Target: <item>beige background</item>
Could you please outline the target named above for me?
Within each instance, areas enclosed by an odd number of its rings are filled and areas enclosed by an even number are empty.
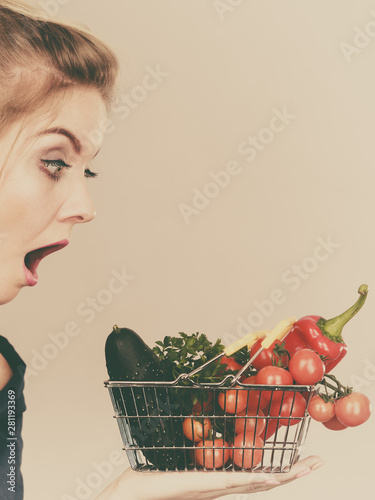
[[[1,333],[10,338],[29,366],[24,434],[25,446],[23,469],[28,500],[82,498],[77,485],[93,481],[96,464],[112,461],[122,445],[103,383],[106,378],[104,343],[114,323],[136,329],[150,345],[167,334],[206,332],[212,341],[219,337],[227,344],[236,336],[241,319],[256,318],[254,301],[263,302],[279,289],[284,301],[258,319],[260,328],[270,328],[287,316],[313,314],[333,317],[355,301],[359,284],[368,283],[371,289],[365,309],[343,331],[349,347],[348,356],[334,372],[344,383],[353,384],[373,399],[375,395],[374,309],[375,299],[374,156],[375,118],[375,1],[303,1],[175,0],[48,0],[39,2],[62,19],[84,24],[115,46],[125,70],[119,92],[124,101],[130,97],[134,109],[116,108],[103,150],[92,166],[100,171],[100,179],[90,182],[99,215],[90,226],[76,228],[71,246],[41,263],[39,286],[27,290],[1,311]],[[270,499],[337,497],[346,500],[373,488],[373,461],[374,418],[362,427],[334,433],[313,422],[303,455],[318,454],[326,461],[325,467],[298,482],[262,495]],[[210,173],[223,170],[229,162],[237,162],[237,174],[202,210],[185,221],[178,206],[193,204],[194,192],[212,189]],[[249,163],[237,148],[250,135],[270,138],[262,129],[270,124],[275,108],[296,116]],[[55,353],[45,346],[72,321],[80,333]],[[122,455],[119,463],[86,494],[91,499],[129,463]],[[148,72],[159,68],[164,73],[154,90],[140,89]],[[107,291],[116,272],[124,273],[126,286],[116,281],[116,294]],[[329,253],[319,248],[321,240],[334,242]],[[105,304],[96,312],[89,303],[90,298]],[[345,57],[342,43],[351,44],[354,50]],[[36,355],[45,352],[55,357],[44,362]],[[296,266],[305,266],[302,277],[296,279]],[[246,496],[225,497],[240,500]],[[359,34],[366,29],[371,36]]]

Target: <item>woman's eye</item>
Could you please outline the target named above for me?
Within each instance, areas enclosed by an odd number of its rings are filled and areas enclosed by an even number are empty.
[[[53,160],[41,159],[42,165],[40,169],[53,180],[58,181],[62,177],[64,169],[71,169],[72,165],[67,164],[62,160]],[[94,172],[89,169],[85,169],[84,174],[85,178],[94,178],[98,176],[98,173]]]
[[[85,177],[88,178],[94,178],[98,176],[98,173],[94,172],[89,169],[86,169],[85,172]]]
[[[63,170],[71,168],[73,166],[67,164],[62,160],[51,160],[41,159],[41,161],[43,165],[42,169],[51,179],[55,180],[59,180],[61,177]]]

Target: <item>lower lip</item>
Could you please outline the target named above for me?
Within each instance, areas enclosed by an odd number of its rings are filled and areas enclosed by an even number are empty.
[[[24,265],[24,273],[26,280],[28,286],[35,286],[38,282],[38,276],[36,273],[35,277],[28,268]]]

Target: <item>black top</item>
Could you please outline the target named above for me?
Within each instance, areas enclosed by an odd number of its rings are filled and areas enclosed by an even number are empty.
[[[23,392],[24,384],[24,376],[26,365],[8,341],[4,337],[0,336],[0,352],[7,361],[13,372],[13,376],[4,388],[0,392],[0,496],[1,500],[23,500],[23,480],[21,472],[21,465],[23,442],[21,437],[22,421],[23,413],[26,408]]]

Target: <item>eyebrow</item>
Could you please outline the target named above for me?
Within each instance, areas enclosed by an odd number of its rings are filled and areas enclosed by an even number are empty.
[[[56,128],[51,128],[43,131],[39,134],[38,135],[40,136],[53,134],[57,134],[62,135],[68,138],[77,154],[80,154],[82,150],[82,145],[79,139],[70,131],[64,128],[54,127]],[[97,156],[100,150],[101,149],[99,149],[94,156],[95,157]]]

